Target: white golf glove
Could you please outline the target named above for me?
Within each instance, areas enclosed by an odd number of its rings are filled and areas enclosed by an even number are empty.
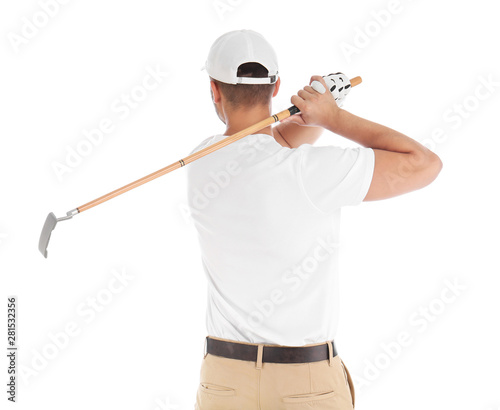
[[[349,92],[351,88],[350,80],[348,78],[345,74],[338,72],[340,73],[330,74],[323,77],[326,84],[333,96],[339,107],[341,107],[346,96]],[[323,85],[318,81],[313,81],[310,86],[318,92],[323,94],[326,91]]]

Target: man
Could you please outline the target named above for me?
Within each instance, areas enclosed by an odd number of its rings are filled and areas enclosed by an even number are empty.
[[[345,206],[393,197],[424,187],[436,178],[442,167],[439,157],[414,140],[396,131],[356,116],[338,107],[331,92],[321,93],[307,85],[290,99],[301,111],[273,128],[268,127],[197,160],[188,166],[188,203],[198,235],[208,290],[206,353],[203,358],[195,409],[264,409],[268,410],[313,408],[322,409],[354,409],[354,389],[348,372],[336,350],[334,339],[337,325],[338,285],[337,279],[338,237],[340,209]],[[280,83],[276,56],[270,44],[258,33],[248,30],[239,30],[224,34],[212,45],[205,67],[209,75],[212,99],[218,116],[226,126],[226,131],[205,140],[191,152],[197,151],[272,115],[271,100],[279,91]],[[324,129],[359,143],[360,147],[344,149],[333,146],[312,146]],[[327,89],[321,76],[313,76],[310,81],[318,81]]]

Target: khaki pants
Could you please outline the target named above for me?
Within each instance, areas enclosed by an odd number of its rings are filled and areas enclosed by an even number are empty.
[[[319,410],[354,410],[354,388],[349,372],[338,355],[327,360],[308,363],[262,363],[262,347],[258,351],[257,361],[247,361],[233,359],[207,354],[203,357],[200,374],[200,383],[197,392],[195,410],[274,410],[289,409],[300,410],[313,408]]]

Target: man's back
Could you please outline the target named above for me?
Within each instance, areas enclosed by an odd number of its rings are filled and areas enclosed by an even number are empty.
[[[271,135],[260,134],[248,136],[190,164],[188,168],[188,203],[198,233],[203,265],[208,281],[207,331],[212,336],[246,342],[299,346],[333,339],[337,327],[338,301],[337,270],[340,206],[358,204],[363,200],[370,185],[374,164],[373,150],[369,148],[343,149],[331,146],[319,148],[306,143],[295,149],[282,147]],[[205,140],[192,151],[193,153],[225,137],[219,135]]]

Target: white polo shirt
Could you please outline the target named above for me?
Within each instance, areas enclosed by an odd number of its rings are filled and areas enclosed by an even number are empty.
[[[187,165],[188,203],[201,248],[201,262],[208,281],[208,301],[206,321],[208,335],[244,342],[298,346],[330,340],[335,337],[338,319],[338,256],[340,207],[361,204],[369,188],[374,170],[374,151],[370,148],[344,148],[305,144],[293,149],[283,147],[271,136],[264,134],[247,136]],[[222,135],[216,135],[201,142],[192,153],[226,137]]]

